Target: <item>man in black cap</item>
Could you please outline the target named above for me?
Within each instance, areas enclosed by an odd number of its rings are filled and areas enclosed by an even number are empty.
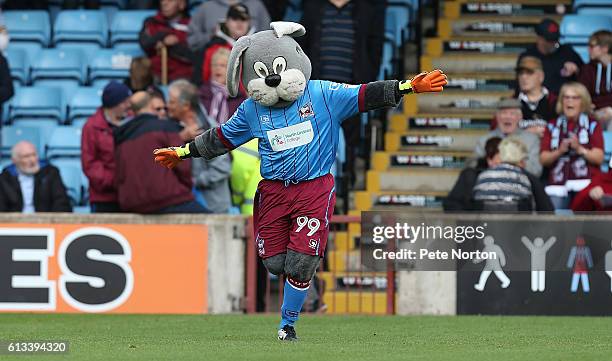
[[[557,94],[562,84],[571,80],[576,80],[579,70],[583,63],[582,59],[573,49],[570,45],[558,43],[560,35],[558,23],[551,19],[545,19],[537,25],[535,29],[537,36],[535,44],[531,46],[519,55],[517,65],[524,56],[534,56],[541,60],[545,75],[544,86],[550,91]]]

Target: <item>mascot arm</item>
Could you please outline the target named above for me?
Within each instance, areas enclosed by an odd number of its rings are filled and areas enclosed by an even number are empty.
[[[429,73],[424,72],[409,80],[399,81],[395,80],[379,81],[368,83],[365,90],[365,111],[371,110],[388,106],[396,106],[405,94],[413,93],[436,92],[442,91],[444,86],[448,83],[446,75],[441,70],[435,70]]]
[[[209,160],[226,153],[233,148],[230,144],[224,144],[219,135],[219,127],[214,127],[204,132],[189,143],[179,147],[172,147],[157,149],[154,150],[154,160],[158,163],[170,169],[175,167],[181,160],[190,158],[203,157]]]

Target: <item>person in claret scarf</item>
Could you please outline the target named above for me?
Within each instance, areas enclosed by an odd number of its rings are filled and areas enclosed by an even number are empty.
[[[187,39],[188,25],[191,19],[185,14],[186,4],[186,0],[160,0],[160,11],[154,16],[150,17],[145,20],[139,36],[139,42],[143,50],[151,60],[152,71],[157,84],[160,81],[162,72],[162,48],[166,46],[168,55],[168,81],[172,81],[180,78],[190,79],[192,75],[192,61],[193,55],[187,44]]]
[[[599,168],[604,159],[602,130],[597,121],[589,117],[592,106],[591,98],[587,90],[582,84],[575,82],[570,82],[562,85],[556,107],[559,116],[549,122],[542,139],[540,161],[548,172],[548,184],[546,191],[554,205],[556,209],[567,209],[574,195],[589,185],[592,179],[599,176]]]

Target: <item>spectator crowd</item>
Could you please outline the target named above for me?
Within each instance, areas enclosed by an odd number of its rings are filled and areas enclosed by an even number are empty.
[[[89,181],[89,199],[92,212],[189,213],[228,213],[233,204],[245,212],[252,212],[252,199],[260,176],[253,166],[259,164],[256,140],[211,161],[200,159],[187,160],[175,169],[169,170],[155,165],[151,156],[152,149],[182,144],[190,141],[206,130],[226,122],[246,97],[244,88],[237,97],[230,97],[226,88],[226,72],[230,51],[238,38],[268,28],[271,20],[280,20],[288,2],[253,0],[208,0],[189,12],[187,0],[131,0],[126,3],[132,9],[157,9],[157,13],[144,21],[138,40],[145,56],[132,59],[129,77],[122,82],[112,81],[104,87],[101,97],[102,106],[87,121],[82,130],[81,156],[82,168]],[[604,157],[603,131],[612,129],[612,33],[607,30],[596,31],[589,39],[589,63],[585,64],[571,46],[560,44],[559,26],[554,20],[544,19],[536,28],[536,41],[518,56],[516,67],[516,96],[499,101],[489,133],[475,144],[475,163],[462,172],[454,188],[443,203],[447,211],[483,210],[503,200],[512,203],[516,210],[552,211],[556,209],[599,210],[612,207],[612,176],[600,170]],[[303,19],[308,34],[297,40],[313,62],[313,77],[351,83],[363,83],[376,80],[384,41],[384,2],[359,0],[304,0]],[[5,168],[0,177],[0,211],[70,211],[71,206],[57,168],[40,160],[33,145],[22,141],[11,150],[12,165]],[[347,169],[352,170],[359,155],[354,153],[362,139],[360,117],[343,122],[348,156]],[[3,9],[48,8],[48,0],[4,0]],[[11,81],[0,85],[0,102],[12,97]],[[9,64],[0,54],[0,78],[6,78]],[[100,8],[100,1],[91,0],[81,4],[88,8]],[[62,2],[62,8],[74,8],[74,1]],[[167,92],[160,89],[168,82]],[[0,51],[3,42],[0,27]]]
[[[560,210],[587,211],[612,209],[612,175],[600,169],[604,160],[604,130],[612,130],[612,89],[610,85],[612,41],[612,33],[608,30],[597,31],[590,36],[588,47],[590,62],[585,64],[571,46],[559,43],[559,24],[550,19],[544,19],[536,27],[536,41],[518,56],[516,68],[516,97],[501,99],[492,122],[493,130],[479,140],[475,150],[476,161],[463,171],[443,204],[445,210],[452,212],[477,210],[496,211],[547,211]]]

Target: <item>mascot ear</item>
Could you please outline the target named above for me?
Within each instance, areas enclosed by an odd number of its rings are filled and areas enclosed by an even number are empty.
[[[299,37],[305,35],[306,31],[304,27],[301,24],[293,22],[284,22],[281,21],[277,22],[273,22],[269,25],[274,32],[277,38],[281,38],[283,35],[287,35],[291,37]]]
[[[242,62],[242,57],[243,53],[247,50],[251,42],[249,37],[245,36],[238,39],[231,51],[228,61],[227,78],[227,86],[229,95],[233,97],[237,96],[239,88],[240,80],[240,73]]]

